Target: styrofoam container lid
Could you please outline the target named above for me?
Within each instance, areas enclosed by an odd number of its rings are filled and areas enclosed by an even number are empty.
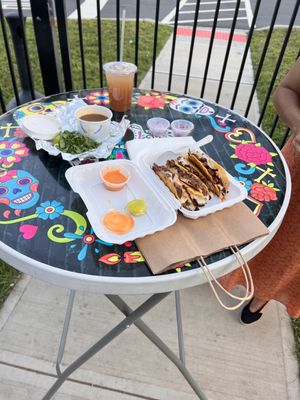
[[[19,122],[21,125],[21,129],[29,136],[36,139],[52,140],[61,130],[61,126],[58,120],[54,117],[46,115],[29,115],[22,118]]]

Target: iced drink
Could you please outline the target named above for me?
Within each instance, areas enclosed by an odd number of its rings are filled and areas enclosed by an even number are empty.
[[[106,78],[109,94],[110,107],[113,111],[124,112],[128,111],[130,109],[131,103],[133,84],[133,80],[137,67],[133,64],[125,62],[109,62],[104,65],[104,69],[106,74]]]

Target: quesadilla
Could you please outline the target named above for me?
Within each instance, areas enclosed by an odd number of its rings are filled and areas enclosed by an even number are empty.
[[[204,153],[200,152],[190,152],[186,155],[177,157],[175,160],[167,160],[166,165],[160,166],[153,164],[152,168],[155,173],[162,181],[185,209],[192,211],[198,210],[206,204],[214,194],[223,201],[228,191],[229,185],[229,179],[225,170],[216,162]]]
[[[209,191],[207,187],[199,178],[199,177],[194,174],[190,173],[186,171],[178,165],[177,165],[175,160],[167,160],[167,168],[171,171],[176,175],[177,175],[179,179],[182,183],[186,185],[186,189],[192,199],[196,201],[196,205],[200,207],[206,204],[210,197],[209,195]]]
[[[190,187],[180,180],[176,173],[167,167],[165,166],[159,166],[155,164],[151,167],[155,173],[162,181],[174,195],[180,203],[182,207],[188,210],[193,211],[197,210],[201,205],[198,204],[196,199],[198,196],[200,194],[191,187]]]
[[[188,157],[189,161],[201,171],[209,181],[213,184],[212,188],[214,193],[223,201],[228,191],[229,185],[229,179],[226,172],[223,167],[213,160],[203,152],[189,152]]]
[[[190,174],[199,178],[203,184],[207,187],[209,194],[210,198],[214,193],[214,184],[204,175],[202,171],[198,168],[190,161],[189,162],[188,156],[180,156],[182,157],[178,157],[175,161],[175,164],[184,171],[188,172]]]

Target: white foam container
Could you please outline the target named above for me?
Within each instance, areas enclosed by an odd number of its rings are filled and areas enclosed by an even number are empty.
[[[230,183],[225,200],[221,201],[217,196],[213,196],[205,205],[195,212],[183,208],[180,203],[151,168],[153,164],[164,165],[170,156],[169,145],[159,151],[147,147],[137,154],[133,161],[125,160],[114,160],[76,166],[69,168],[66,172],[66,177],[72,189],[80,195],[88,209],[87,216],[97,236],[106,242],[120,244],[160,231],[174,224],[177,218],[177,211],[181,212],[186,218],[196,219],[232,206],[244,200],[247,196],[247,190],[233,177],[227,173]],[[114,234],[105,228],[102,222],[104,217],[107,212],[114,209],[124,212],[127,202],[139,198],[144,199],[147,205],[147,211],[145,215],[134,218],[135,226],[131,231],[123,235]],[[100,177],[100,170],[106,166],[124,167],[130,172],[130,179],[123,189],[119,191],[110,191],[105,188]],[[173,156],[186,155],[186,150],[172,148]]]
[[[125,242],[134,240],[164,229],[172,225],[176,222],[177,216],[175,209],[168,204],[164,197],[159,194],[145,178],[137,166],[133,161],[125,160],[112,160],[88,164],[80,165],[69,168],[66,172],[66,177],[72,189],[80,195],[88,210],[87,216],[95,233],[100,239],[110,243],[121,244]],[[134,217],[135,223],[134,228],[126,234],[118,235],[106,229],[102,222],[105,214],[111,210],[116,209],[126,213],[125,207],[128,202],[139,198],[145,199],[147,207],[147,211],[145,215]],[[100,177],[100,169],[107,165],[123,166],[130,172],[130,179],[123,189],[119,191],[110,191],[105,188]]]
[[[179,210],[186,218],[196,219],[232,206],[244,200],[248,195],[247,191],[234,177],[227,173],[230,183],[228,191],[225,200],[221,201],[217,196],[213,196],[203,207],[196,211],[191,211],[182,207],[180,203],[161,180],[154,172],[151,168],[154,162],[159,165],[164,165],[168,158],[169,150],[161,150],[161,152],[145,151],[136,157],[135,161],[140,169],[146,177],[149,183],[160,192],[163,197],[174,210]],[[171,149],[175,156],[186,155],[186,151],[183,152],[179,150]],[[163,156],[165,152],[166,157]]]

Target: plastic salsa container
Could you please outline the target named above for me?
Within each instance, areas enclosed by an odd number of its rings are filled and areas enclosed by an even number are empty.
[[[116,165],[117,166],[106,166],[100,169],[100,176],[106,189],[113,191],[118,191],[124,188],[124,187],[128,182],[130,178],[130,174],[129,172],[125,167]]]

